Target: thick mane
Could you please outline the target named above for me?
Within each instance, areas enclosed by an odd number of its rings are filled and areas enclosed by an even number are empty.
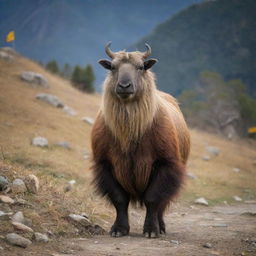
[[[104,94],[102,106],[102,111],[106,125],[108,126],[114,137],[118,140],[123,151],[127,151],[129,148],[131,142],[137,141],[141,138],[145,131],[152,123],[158,106],[157,101],[157,96],[153,72],[152,74],[149,70],[145,75],[140,81],[140,87],[142,90],[138,97],[139,99],[128,102],[123,102],[113,95],[109,89],[112,85],[112,81],[110,76],[107,77],[104,84]]]

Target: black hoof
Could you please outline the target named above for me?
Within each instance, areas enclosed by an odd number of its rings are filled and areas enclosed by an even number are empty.
[[[156,224],[145,224],[144,227],[143,233],[146,238],[158,238],[159,236],[159,227],[158,223]]]
[[[129,234],[129,226],[124,226],[116,224],[114,224],[111,229],[110,234],[113,237],[121,237]]]

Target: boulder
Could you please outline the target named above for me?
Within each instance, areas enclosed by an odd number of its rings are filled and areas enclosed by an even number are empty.
[[[10,233],[6,235],[6,239],[10,244],[18,246],[25,248],[31,244],[32,242],[30,240],[23,237],[15,233]]]
[[[49,87],[48,80],[41,74],[30,71],[24,71],[26,72],[22,72],[20,76],[22,80],[23,80],[31,84],[36,87],[50,88]]]
[[[23,180],[21,179],[16,179],[12,182],[12,186],[11,186],[13,194],[14,193],[23,193],[27,191],[26,185],[25,184]]]
[[[27,176],[26,176],[24,181],[27,188],[29,192],[36,194],[37,194],[37,193],[39,189],[39,180],[35,175],[31,174]]]
[[[37,99],[41,100],[55,107],[59,108],[63,108],[64,106],[63,102],[61,102],[57,96],[49,94],[43,93],[41,93],[36,95],[36,99]]]
[[[32,144],[32,145],[42,147],[48,147],[48,140],[46,138],[42,137],[35,137],[34,139],[33,137]]]

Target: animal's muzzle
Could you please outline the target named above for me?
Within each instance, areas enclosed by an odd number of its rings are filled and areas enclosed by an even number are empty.
[[[130,82],[126,82],[128,83],[118,83],[116,89],[116,93],[122,98],[126,98],[130,96],[132,94],[134,94],[134,88],[132,83]]]

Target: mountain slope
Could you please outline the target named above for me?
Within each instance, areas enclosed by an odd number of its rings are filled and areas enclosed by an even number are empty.
[[[105,57],[104,48],[105,44],[109,41],[113,41],[113,45],[114,49],[123,49],[150,32],[154,26],[168,18],[179,10],[193,3],[198,2],[202,0],[185,0],[187,1],[173,0],[169,1],[163,0],[156,1],[152,0],[132,1],[104,0],[71,0],[57,0],[53,1],[49,0],[15,0],[11,1],[5,0],[0,0],[0,31],[1,45],[3,45],[4,39],[7,33],[11,30],[16,30],[16,48],[18,52],[30,58],[46,62],[52,59],[56,59],[61,64],[67,63],[84,65],[89,63],[93,64],[98,78],[97,82],[103,79],[104,71],[97,65],[97,59]]]
[[[154,55],[159,59],[159,63],[154,67],[158,77],[159,88],[177,95],[185,88],[190,88],[194,86],[200,72],[207,70],[221,73],[225,79],[229,79],[238,78],[243,80],[248,86],[250,92],[256,96],[256,77],[255,73],[256,65],[256,18],[255,14],[256,2],[253,0],[219,0],[215,1],[209,1],[189,7],[155,28],[152,33],[137,43],[136,47],[141,48],[146,40],[152,46]]]

